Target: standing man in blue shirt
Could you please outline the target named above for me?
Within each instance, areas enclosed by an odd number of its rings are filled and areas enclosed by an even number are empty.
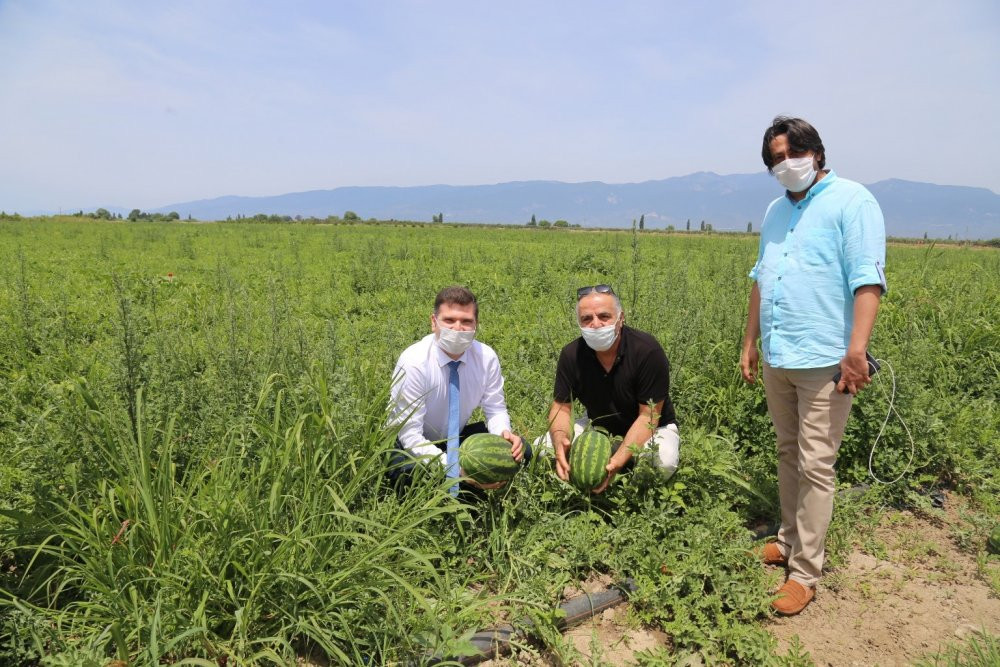
[[[755,383],[758,370],[758,336],[763,354],[763,377],[768,409],[777,433],[778,473],[781,519],[777,541],[766,545],[761,555],[766,563],[788,565],[788,578],[772,604],[777,613],[791,615],[801,612],[814,596],[823,565],[826,533],[831,519],[835,487],[834,465],[854,395],[871,382],[866,353],[882,295],[886,292],[884,220],[878,203],[867,189],[826,169],[825,149],[816,129],[805,120],[778,116],[763,136],[762,161],[787,192],[769,205],[762,223],[758,259],[749,275],[753,281],[741,358],[741,372],[747,383]]]

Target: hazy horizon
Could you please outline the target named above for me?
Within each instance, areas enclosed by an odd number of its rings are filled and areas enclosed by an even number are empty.
[[[866,184],[891,179],[1000,190],[1000,175],[991,163],[1000,146],[1000,90],[994,65],[1000,58],[1000,5],[983,0],[941,6],[852,2],[795,8],[795,20],[776,20],[772,4],[756,1],[680,7],[648,2],[505,3],[501,6],[453,2],[300,2],[289,4],[184,1],[161,5],[108,0],[82,5],[64,0],[0,1],[0,81],[7,103],[0,107],[0,208],[10,211],[106,207],[153,209],[174,203],[226,196],[267,196],[351,186],[480,185],[521,181],[636,183],[708,171],[723,175],[761,172],[760,136],[775,114],[801,115],[815,124],[824,139],[829,165],[841,175]]]

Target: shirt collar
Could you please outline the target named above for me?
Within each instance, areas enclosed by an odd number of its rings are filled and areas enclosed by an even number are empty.
[[[620,340],[615,360],[615,364],[624,357],[626,349],[627,341],[626,336],[627,326],[623,324],[619,336]]]
[[[829,186],[833,181],[837,179],[837,175],[833,170],[829,170],[824,178],[810,187],[803,199],[797,202],[791,199],[790,194],[786,190],[786,198],[794,204],[800,204],[808,201],[819,194]]]

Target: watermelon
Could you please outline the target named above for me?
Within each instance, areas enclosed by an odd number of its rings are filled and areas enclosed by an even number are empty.
[[[588,492],[603,482],[607,475],[606,467],[610,459],[612,446],[611,441],[605,434],[595,430],[586,430],[573,441],[569,454],[569,474],[570,482],[579,490]]]
[[[464,440],[459,449],[459,463],[465,476],[469,477],[481,484],[488,484],[510,480],[518,470],[520,466],[511,453],[511,443],[501,436],[487,433],[472,434]]]
[[[987,541],[987,550],[993,554],[1000,554],[1000,524],[997,524],[992,531]]]

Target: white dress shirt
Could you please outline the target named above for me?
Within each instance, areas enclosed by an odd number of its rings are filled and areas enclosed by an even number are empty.
[[[403,351],[394,369],[389,425],[402,425],[398,437],[404,448],[419,456],[440,456],[441,462],[445,463],[445,453],[429,442],[448,440],[448,390],[451,358],[438,346],[433,332]],[[511,428],[503,390],[504,380],[497,355],[492,348],[476,340],[459,358],[459,420],[460,428],[465,426],[475,408],[481,406],[486,417],[488,431],[498,435]]]

